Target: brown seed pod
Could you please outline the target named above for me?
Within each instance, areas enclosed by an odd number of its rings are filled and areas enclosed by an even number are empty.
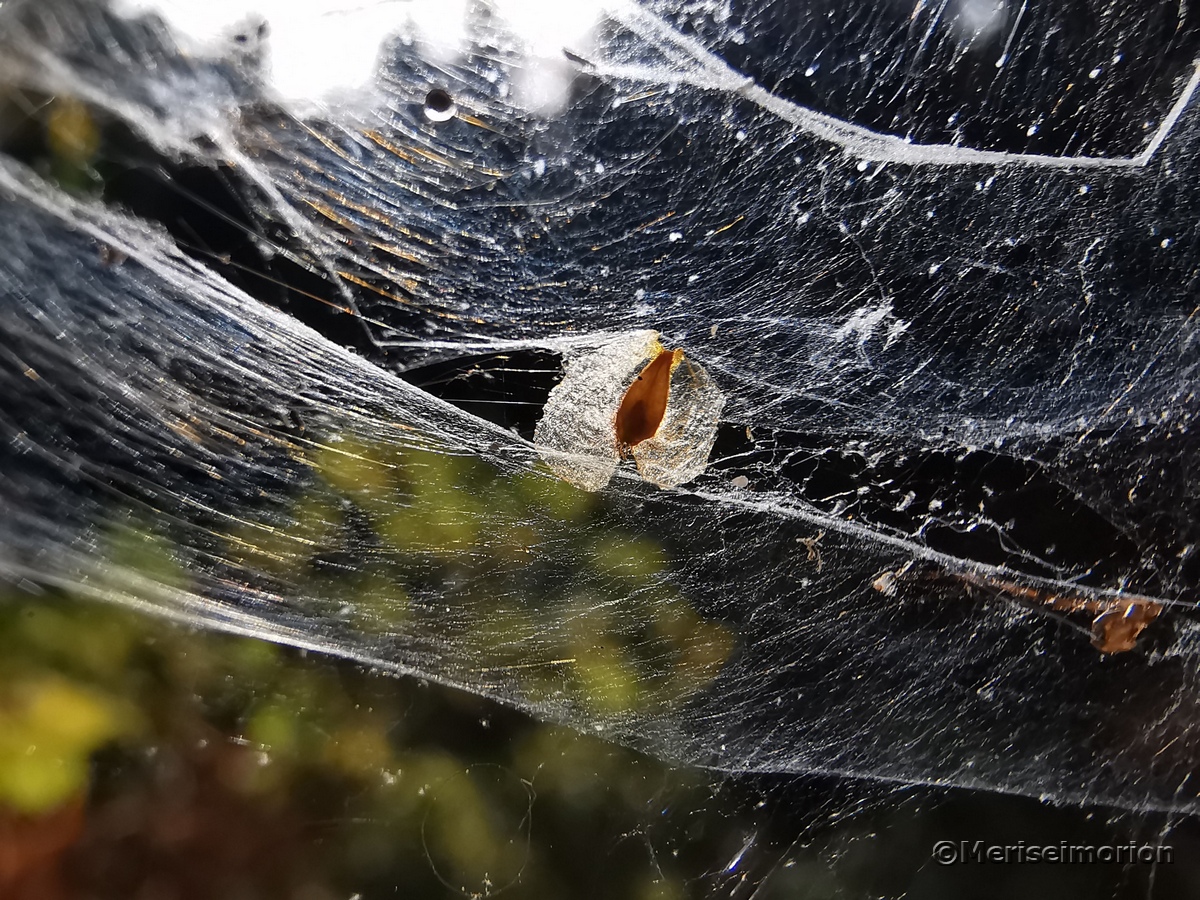
[[[653,330],[620,334],[593,351],[568,360],[563,380],[551,393],[534,437],[548,465],[560,477],[586,490],[599,490],[607,484],[622,458],[633,458],[642,477],[662,487],[673,487],[695,478],[705,469],[725,398],[700,365],[687,358],[682,349],[666,350]]]
[[[625,393],[615,417],[615,432],[619,448],[624,454],[643,441],[654,436],[660,427],[666,412],[672,374],[675,368],[683,359],[683,350],[668,351],[663,348],[637,376]]]

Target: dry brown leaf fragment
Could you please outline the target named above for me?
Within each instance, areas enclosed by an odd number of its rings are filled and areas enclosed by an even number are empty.
[[[898,594],[903,586],[923,586],[944,592],[951,589],[968,594],[986,593],[1067,613],[1086,613],[1092,616],[1090,624],[1091,644],[1102,653],[1110,654],[1132,651],[1141,632],[1158,617],[1163,607],[1159,601],[1139,595],[1117,597],[1051,590],[985,574],[965,571],[952,571],[931,565],[922,565],[909,562],[897,570],[880,573],[872,582],[872,587],[888,596]]]

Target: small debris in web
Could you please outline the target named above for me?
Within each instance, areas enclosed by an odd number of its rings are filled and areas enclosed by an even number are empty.
[[[797,538],[797,542],[804,546],[807,552],[807,561],[816,563],[816,568],[819,574],[823,568],[823,560],[819,546],[819,541],[825,536],[825,531],[820,531],[815,536],[804,538]]]
[[[701,365],[688,358],[682,349],[666,350],[655,331],[645,330],[619,335],[601,347],[567,362],[564,378],[551,393],[535,433],[535,441],[548,465],[559,477],[585,490],[596,491],[607,485],[621,459],[632,458],[643,478],[661,487],[673,487],[696,478],[706,468],[725,398]]]

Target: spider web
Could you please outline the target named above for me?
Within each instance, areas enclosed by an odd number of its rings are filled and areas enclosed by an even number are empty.
[[[11,84],[88,103],[172,156],[212,165],[251,213],[247,250],[287,273],[281,293],[128,210],[71,197],[12,160],[0,164],[2,425],[0,568],[16,585],[49,585],[191,622],[331,653],[464,688],[665,758],[733,772],[837,773],[908,784],[956,785],[1139,810],[1200,810],[1192,768],[1200,701],[1196,680],[1196,335],[1196,22],[1158,4],[918,4],[613,5],[563,50],[538,48],[488,6],[468,11],[451,53],[401,9],[372,82],[304,105],[268,80],[271,39],[250,26],[194,47],[155,16],[122,17],[95,3],[7,3],[2,73]],[[549,371],[643,328],[700,362],[727,398],[709,470],[680,489],[658,490],[625,466],[599,496],[557,480],[530,441]],[[1081,618],[1020,601],[1031,595],[1104,603],[1135,595],[1164,609],[1130,653],[1098,653]],[[905,593],[878,591],[880,574],[915,570],[936,574]],[[456,115],[442,122],[427,111],[437,90],[450,96]]]

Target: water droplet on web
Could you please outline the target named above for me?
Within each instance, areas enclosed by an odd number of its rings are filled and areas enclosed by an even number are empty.
[[[448,92],[438,87],[429,91],[425,98],[423,108],[424,114],[429,121],[438,123],[447,121],[455,116],[457,109],[455,102]]]
[[[644,479],[665,488],[688,482],[705,470],[725,398],[703,368],[680,349],[666,350],[655,331],[645,330],[622,334],[597,349],[567,362],[565,377],[551,393],[535,433],[535,441],[549,467],[561,478],[585,490],[596,491],[607,485],[622,458],[632,458]]]

